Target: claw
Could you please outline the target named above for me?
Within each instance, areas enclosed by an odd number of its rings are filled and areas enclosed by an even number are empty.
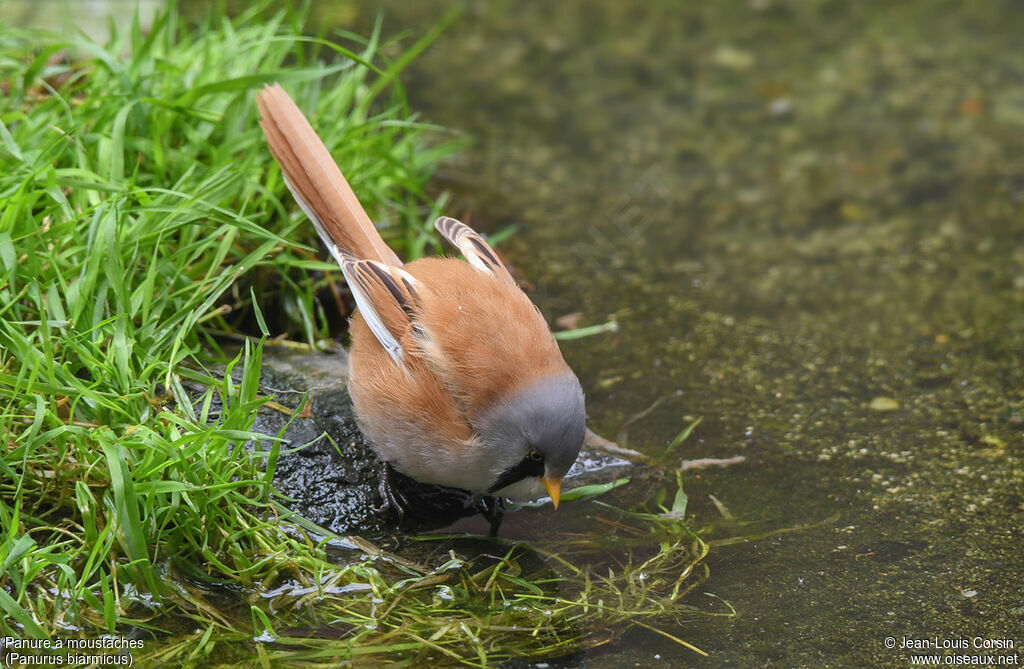
[[[407,500],[397,488],[394,484],[393,480],[395,472],[390,463],[385,461],[381,469],[380,478],[379,491],[382,501],[381,506],[375,508],[375,512],[382,515],[391,509],[398,516],[399,525],[405,517],[405,510],[409,505]]]

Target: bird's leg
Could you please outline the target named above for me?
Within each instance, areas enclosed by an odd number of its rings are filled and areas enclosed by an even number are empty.
[[[394,484],[393,478],[395,473],[389,462],[384,461],[381,469],[380,478],[379,490],[382,500],[382,505],[374,510],[379,514],[383,514],[390,509],[396,513],[400,524],[403,520],[408,502]]]
[[[502,522],[505,511],[505,498],[485,496],[480,499],[479,505],[480,513],[490,524],[490,537],[497,537],[498,531]]]

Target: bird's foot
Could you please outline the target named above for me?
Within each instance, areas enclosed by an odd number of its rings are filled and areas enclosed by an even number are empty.
[[[375,508],[375,512],[379,514],[384,514],[391,510],[397,515],[400,524],[405,517],[405,510],[409,505],[407,500],[394,484],[395,472],[390,463],[385,461],[381,469],[380,478],[379,491],[382,501],[381,507]]]
[[[498,530],[502,522],[505,511],[505,502],[504,498],[498,497],[484,496],[479,499],[478,507],[481,514],[490,524],[489,537],[497,537]]]

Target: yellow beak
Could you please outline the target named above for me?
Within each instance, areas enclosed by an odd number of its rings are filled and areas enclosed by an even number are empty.
[[[542,480],[556,510],[559,505],[561,486],[561,478],[544,476]]]

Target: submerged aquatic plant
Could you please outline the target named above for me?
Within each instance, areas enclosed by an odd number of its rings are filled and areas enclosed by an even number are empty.
[[[655,512],[628,512],[603,503],[605,516],[594,515],[592,531],[566,533],[549,542],[524,543],[451,535],[426,535],[414,538],[432,550],[418,563],[380,552],[374,560],[318,573],[280,573],[280,581],[266,580],[249,595],[252,628],[238,629],[238,613],[223,613],[224,622],[211,622],[208,616],[195,614],[198,621],[215,627],[210,644],[250,641],[250,634],[260,639],[259,654],[267,661],[322,661],[326,667],[339,657],[400,659],[417,666],[423,663],[486,666],[516,657],[553,658],[610,643],[634,626],[647,628],[698,654],[703,652],[664,628],[678,626],[685,616],[710,614],[683,603],[686,595],[706,580],[708,544],[685,521],[685,495],[679,491],[671,508]],[[195,655],[197,632],[168,640],[149,658],[163,660]],[[234,648],[240,659],[246,646]]]

